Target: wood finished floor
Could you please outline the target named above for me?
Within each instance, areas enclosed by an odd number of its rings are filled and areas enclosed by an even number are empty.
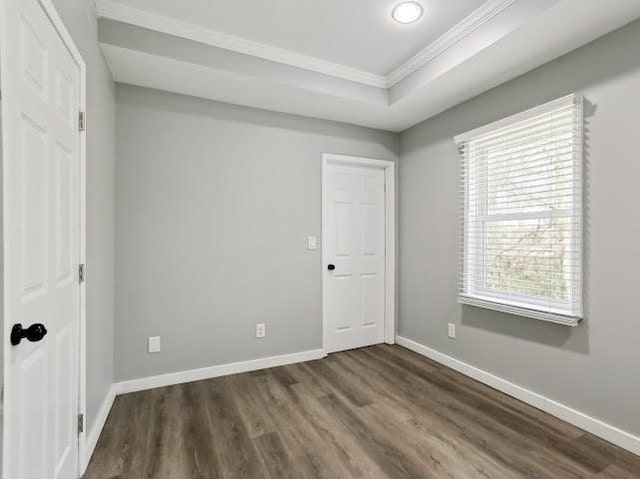
[[[471,379],[398,346],[383,345],[334,354],[326,359],[119,396],[116,400],[86,474],[85,479],[297,478],[539,478],[616,479],[640,478],[640,458]]]

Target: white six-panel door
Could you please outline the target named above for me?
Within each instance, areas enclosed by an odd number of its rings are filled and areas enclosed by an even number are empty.
[[[77,425],[78,403],[80,289],[78,279],[80,224],[79,135],[78,122],[81,72],[38,0],[3,0],[3,57],[4,158],[5,291],[6,382],[6,457],[8,476],[13,479],[78,478],[78,444]],[[48,332],[41,341],[31,342],[24,338],[19,345],[9,346],[11,326],[19,322],[26,328],[35,323],[42,323]]]
[[[325,169],[324,182],[324,226],[324,276],[324,347],[327,353],[371,345],[383,342],[385,338],[385,175],[384,169],[328,163]]]

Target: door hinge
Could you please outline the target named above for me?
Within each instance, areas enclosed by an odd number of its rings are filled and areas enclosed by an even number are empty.
[[[79,115],[79,131],[83,132],[86,131],[86,112],[80,112]]]
[[[79,435],[84,432],[84,414],[78,414],[78,435]]]
[[[86,273],[86,269],[85,264],[80,264],[79,267],[79,283],[84,283],[85,281]]]

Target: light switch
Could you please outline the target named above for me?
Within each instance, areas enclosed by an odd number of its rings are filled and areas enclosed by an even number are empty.
[[[316,250],[317,248],[317,237],[315,236],[308,236],[308,249],[311,250]]]
[[[148,352],[151,353],[156,353],[160,352],[161,348],[160,338],[161,337],[158,336],[154,337],[149,337],[148,340]]]

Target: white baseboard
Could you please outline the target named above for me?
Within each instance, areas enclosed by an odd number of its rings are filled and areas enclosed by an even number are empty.
[[[588,432],[635,454],[640,455],[640,437],[634,435],[539,394],[471,365],[404,337],[397,336],[396,340],[397,344],[446,366],[530,405],[535,407]]]
[[[124,381],[114,383],[117,395],[160,387],[207,379],[290,364],[319,359],[327,356],[323,349],[318,349],[281,355],[202,368]]]
[[[98,414],[91,428],[91,430],[86,433],[84,450],[81,459],[81,469],[83,475],[86,470],[90,461],[111,409],[116,395],[116,390],[115,385],[112,385],[107,394],[98,412]]]

